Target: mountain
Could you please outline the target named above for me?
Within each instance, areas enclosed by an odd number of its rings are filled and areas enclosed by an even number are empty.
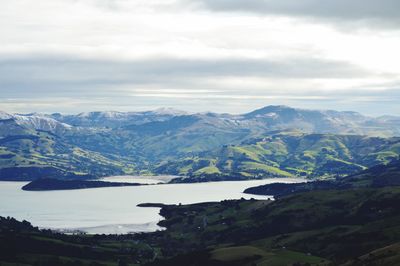
[[[5,112],[1,111],[0,112],[0,120],[7,120],[12,118],[12,115],[9,114]]]
[[[174,156],[191,153],[206,151],[217,148],[226,143],[238,143],[252,135],[252,132],[258,130],[257,128],[251,129],[244,126],[230,116],[219,115],[212,113],[189,115],[175,117],[166,121],[149,123],[131,126],[125,128],[132,137],[136,137],[136,141],[144,148],[143,152],[145,153],[162,157]]]
[[[30,121],[35,121],[35,119],[22,122],[13,116],[8,119],[0,120],[0,180],[30,180],[42,177],[53,177],[64,178],[85,179],[114,174],[119,174],[130,173],[133,167],[133,163],[129,163],[123,158],[112,155],[103,155],[94,151],[86,150],[68,143],[57,135],[49,131],[36,130],[33,125],[40,126],[42,130],[45,124],[31,124]],[[49,125],[54,125],[50,119]],[[49,121],[44,118],[43,121]]]
[[[172,160],[161,164],[153,171],[179,175],[185,175],[195,180],[210,179],[220,180],[272,177],[302,176],[307,177],[337,177],[359,172],[369,167],[383,163],[387,163],[400,157],[400,138],[384,138],[349,135],[317,134],[311,134],[289,131],[281,131],[268,134],[263,137],[248,140],[238,145],[226,145],[216,150],[202,153],[177,160]]]
[[[8,114],[4,112],[0,112],[0,121],[6,121],[11,120],[18,125],[30,129],[50,132],[54,134],[61,135],[72,129],[72,126],[58,121],[52,118],[47,117],[46,115],[33,113],[31,114]],[[9,134],[14,134],[15,132],[11,130]]]
[[[63,115],[59,113],[55,113],[50,115],[50,117],[61,122],[69,124],[74,126],[87,127],[106,127],[115,128],[122,127],[128,125],[135,125],[142,124],[159,121],[165,121],[177,116],[184,115],[187,113],[185,112],[169,108],[162,108],[153,111],[137,112],[128,112],[106,111],[87,112],[76,115]]]
[[[333,180],[324,181],[322,180],[304,183],[288,184],[278,183],[248,188],[244,191],[245,193],[259,195],[272,195],[275,197],[281,197],[289,195],[312,191],[325,190],[333,190],[331,189],[340,190],[350,189],[369,188],[376,188],[400,186],[400,160],[394,160],[386,164],[377,165],[355,174],[337,178]]]
[[[8,144],[0,149],[22,156],[23,160],[0,162],[0,168],[25,166],[34,163],[41,157],[41,165],[53,167],[52,162],[56,157],[65,159],[56,161],[63,171],[69,171],[67,165],[74,165],[74,171],[98,175],[109,173],[151,173],[160,174],[171,173],[191,176],[195,178],[206,176],[217,179],[238,179],[259,178],[267,176],[328,176],[352,174],[366,168],[398,157],[399,151],[397,139],[389,136],[400,135],[400,120],[395,117],[370,118],[354,112],[323,111],[298,109],[285,106],[268,106],[249,113],[238,115],[213,113],[209,112],[190,114],[172,109],[162,109],[144,112],[91,112],[74,115],[52,114],[14,114],[0,113],[0,138],[20,136],[30,136],[27,138],[19,138],[18,143]],[[76,158],[77,150],[81,150],[80,154],[85,154],[85,167],[76,167],[83,162]],[[90,165],[101,165],[105,171],[91,171]],[[38,139],[40,145],[34,145],[32,138]],[[55,147],[67,147],[61,149]]]
[[[239,144],[246,140],[262,136],[271,131],[293,129],[308,133],[339,134],[380,136],[388,136],[399,135],[400,123],[396,124],[381,122],[374,118],[369,118],[353,112],[319,111],[296,109],[284,106],[269,106],[247,114],[237,115],[210,113],[186,114],[161,119],[152,117],[153,121],[144,123],[136,116],[120,127],[113,127],[111,131],[105,133],[101,141],[104,143],[113,138],[113,144],[122,147],[132,147],[132,149],[122,151],[124,155],[131,153],[142,155],[152,161],[159,161],[161,157],[166,159],[179,157],[185,154],[204,152],[219,148],[224,145]],[[107,145],[106,149],[111,150],[114,148]]]
[[[13,118],[18,120],[22,123],[31,124],[37,129],[41,127],[45,130],[53,129],[58,121],[65,127],[89,127],[102,128],[106,127],[113,128],[122,128],[133,125],[142,125],[149,124],[148,126],[155,122],[161,124],[175,118],[182,116],[192,116],[204,120],[204,124],[211,121],[219,123],[229,123],[242,130],[268,131],[277,130],[295,129],[310,133],[352,134],[359,135],[382,136],[391,136],[400,135],[400,118],[393,116],[384,116],[375,118],[361,115],[359,113],[347,111],[343,112],[328,110],[308,110],[283,106],[268,106],[248,113],[237,115],[210,113],[205,113],[189,114],[183,111],[167,108],[163,108],[152,111],[133,112],[102,111],[81,113],[76,115],[64,115],[59,113],[55,113],[50,115],[33,113],[23,115],[19,114],[13,115],[0,112],[0,119],[8,119]]]
[[[400,186],[400,160],[394,160],[387,164],[381,164],[374,166],[359,173],[346,177],[345,181],[353,184],[357,184],[359,186],[370,186],[374,187],[393,186]]]
[[[134,164],[123,158],[115,156],[105,156],[99,153],[84,149],[65,143],[55,136],[45,132],[37,132],[29,134],[10,136],[0,139],[0,180],[30,180],[42,177],[84,179],[110,175],[127,174],[132,173],[134,168]]]
[[[400,133],[400,119],[395,119],[387,120],[383,117],[375,118],[364,116],[356,112],[352,112],[348,111],[342,112],[330,110],[308,110],[288,107],[286,106],[268,106],[243,115],[245,120],[253,121],[253,125],[257,122],[265,125],[271,130],[295,129],[310,133],[354,134],[359,135],[382,136],[398,136]]]
[[[25,126],[32,129],[43,131],[51,132],[51,133],[59,135],[64,134],[72,129],[72,126],[58,121],[54,119],[48,117],[32,114],[28,115],[13,115],[13,119],[17,122],[17,124]]]
[[[4,116],[2,117],[6,119],[0,119],[0,137],[3,138],[13,135],[17,135],[22,134],[29,132],[33,132],[32,131],[27,128],[18,124],[15,119],[11,118],[12,117],[7,118],[7,116]]]

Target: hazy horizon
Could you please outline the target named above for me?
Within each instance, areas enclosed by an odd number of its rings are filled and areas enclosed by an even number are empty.
[[[24,115],[35,114],[35,113],[40,114],[50,115],[58,113],[64,115],[77,115],[86,113],[103,112],[133,113],[148,112],[157,111],[161,112],[163,111],[167,112],[170,111],[181,112],[184,114],[198,114],[213,113],[220,114],[241,115],[246,114],[266,107],[273,106],[280,106],[302,110],[319,111],[327,111],[350,112],[354,112],[369,117],[397,116],[400,115],[386,114],[384,113],[376,115],[369,115],[362,112],[358,112],[353,110],[326,109],[319,109],[305,108],[286,105],[272,104],[271,105],[261,106],[242,112],[222,112],[207,110],[194,111],[190,111],[182,109],[178,109],[173,107],[161,107],[150,109],[140,109],[134,110],[136,109],[126,110],[92,110],[80,112],[28,112],[30,111],[24,112],[9,112],[6,110],[0,110],[0,112],[4,112],[10,114]]]

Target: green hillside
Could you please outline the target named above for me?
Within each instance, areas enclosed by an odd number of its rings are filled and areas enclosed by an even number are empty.
[[[363,171],[369,167],[399,158],[400,150],[400,138],[386,138],[324,134],[306,134],[298,132],[279,132],[267,134],[262,138],[250,139],[236,145],[221,145],[219,149],[203,150],[198,152],[181,150],[178,154],[162,156],[156,153],[146,154],[161,145],[166,150],[169,136],[155,140],[143,135],[140,141],[129,134],[123,135],[124,130],[116,134],[106,130],[98,132],[85,131],[68,136],[60,137],[48,132],[32,130],[21,130],[16,134],[5,136],[0,139],[0,178],[5,179],[33,179],[39,176],[52,177],[60,175],[85,175],[98,176],[137,173],[168,174],[190,176],[184,181],[233,180],[273,177],[287,177],[296,176],[312,178],[325,178],[343,176]],[[176,148],[180,147],[183,143],[176,142]]]
[[[311,177],[338,177],[356,173],[378,164],[384,164],[399,158],[400,150],[400,138],[381,138],[349,135],[315,134],[307,134],[295,132],[280,132],[267,135],[263,138],[250,140],[238,145],[226,145],[219,149],[211,152],[205,152],[178,160],[166,162],[161,165],[154,171],[182,175],[187,175],[193,178],[206,178],[218,176],[222,179],[228,177],[246,177],[251,178],[296,176]]]
[[[20,131],[18,135],[9,135],[0,139],[0,179],[5,180],[29,180],[40,177],[90,178],[114,174],[119,174],[132,173],[134,170],[132,163],[123,158],[112,155],[107,155],[83,149],[73,145],[65,143],[56,135],[46,132],[29,130]]]
[[[399,200],[400,189],[389,188],[382,189],[311,192],[280,199],[275,202],[261,201],[227,201],[219,203],[209,203],[176,207],[164,207],[161,213],[167,218],[162,223],[167,229],[162,239],[170,244],[162,249],[162,254],[173,254],[180,253],[181,243],[198,251],[190,251],[185,255],[180,255],[167,261],[160,261],[153,265],[306,265],[339,265],[344,264],[351,265],[360,257],[365,264],[375,262],[398,261],[398,256],[390,252],[381,251],[378,249],[398,250],[397,245],[389,246],[400,241],[399,226],[400,212],[395,203]],[[381,255],[380,257],[367,256],[372,252]]]
[[[142,124],[133,124],[115,128],[101,127],[76,127],[61,125],[56,121],[37,118],[45,129],[55,125],[54,133],[35,129],[38,125],[30,125],[12,119],[0,120],[0,178],[11,180],[34,179],[38,177],[95,177],[119,174],[172,174],[190,178],[174,180],[178,182],[188,182],[228,180],[240,180],[273,177],[290,177],[295,176],[311,178],[327,178],[344,176],[362,171],[372,166],[398,159],[400,152],[400,138],[387,138],[352,135],[318,134],[309,134],[291,130],[267,132],[264,124],[256,116],[259,126],[249,129],[243,118],[208,113],[202,114],[177,116],[165,121],[155,121]]]
[[[400,160],[396,160],[387,164],[383,164],[375,166],[356,174],[343,177],[338,177],[332,180],[320,180],[311,182],[287,184],[277,183],[248,188],[244,191],[245,193],[261,195],[272,195],[276,198],[298,193],[317,190],[326,190],[335,189],[339,190],[365,188],[378,188],[396,186],[400,186]]]
[[[163,205],[160,214],[166,218],[159,223],[167,230],[150,233],[117,236],[109,235],[65,235],[34,229],[26,222],[21,223],[12,219],[0,218],[0,251],[0,264],[12,265],[114,265],[249,265],[396,265],[399,261],[398,253],[400,240],[400,210],[397,203],[400,199],[400,188],[384,188],[382,189],[365,189],[334,191],[316,191],[294,195],[273,201],[237,200],[187,205]]]

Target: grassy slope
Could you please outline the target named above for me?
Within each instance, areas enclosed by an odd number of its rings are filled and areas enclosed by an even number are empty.
[[[151,248],[135,241],[113,236],[71,236],[44,231],[40,231],[26,222],[18,222],[12,219],[0,218],[0,265],[39,265],[43,266],[66,265],[136,265],[139,259],[150,258],[154,256]],[[129,264],[123,262],[130,262]]]
[[[317,181],[304,183],[290,184],[281,184],[279,183],[263,185],[249,188],[244,191],[245,193],[261,195],[272,195],[276,197],[280,197],[292,194],[309,191],[316,190],[338,189],[361,188],[377,188],[391,186],[400,186],[400,160],[396,160],[387,164],[383,164],[375,166],[356,174],[344,177],[336,178],[335,180],[323,181]]]
[[[30,131],[23,134],[5,137],[0,140],[0,167],[2,170],[1,178],[13,177],[14,174],[19,176],[23,179],[33,179],[29,176],[29,172],[39,172],[42,177],[48,173],[49,177],[55,174],[66,175],[69,173],[73,175],[88,175],[100,176],[133,172],[133,167],[127,160],[120,157],[112,156],[106,156],[99,153],[87,150],[65,143],[58,137],[50,133],[35,131]]]
[[[96,176],[131,173],[140,174],[169,174],[190,176],[199,181],[233,179],[249,179],[253,178],[298,176],[309,177],[324,177],[343,176],[361,171],[368,167],[381,163],[386,163],[393,159],[398,158],[400,153],[400,138],[387,139],[358,136],[343,136],[328,134],[307,134],[290,131],[268,133],[262,138],[255,139],[250,137],[263,133],[243,131],[233,122],[222,121],[210,115],[206,115],[200,120],[176,121],[177,125],[166,127],[154,122],[134,128],[70,130],[61,136],[27,129],[9,121],[0,123],[0,169],[20,167],[19,171],[25,171],[22,176],[29,176],[30,167],[40,168],[49,167],[75,174],[91,174]],[[41,170],[35,175],[41,175],[48,170]],[[187,127],[180,127],[181,123],[188,123]],[[9,171],[2,175],[10,175]],[[15,175],[22,175],[18,171]]]
[[[340,180],[351,182],[356,185],[361,186],[370,185],[377,186],[400,185],[400,160],[396,160],[384,165],[378,165],[356,174],[345,178]]]
[[[396,243],[391,245],[380,248],[358,257],[352,260],[345,264],[345,266],[351,266],[351,265],[355,266],[390,265],[400,265],[400,243]]]
[[[69,236],[36,231],[27,225],[0,219],[0,261],[17,262],[32,264],[36,261],[43,261],[42,265],[54,265],[54,260],[63,261],[79,261],[85,265],[94,262],[115,265],[122,258],[130,265],[137,263],[148,263],[157,258],[151,265],[293,265],[297,263],[316,265],[339,265],[361,260],[366,266],[373,261],[397,261],[399,257],[394,254],[400,241],[400,209],[397,204],[400,199],[400,188],[386,188],[384,189],[365,189],[342,191],[309,192],[288,197],[275,201],[228,201],[177,206],[164,206],[160,212],[166,219],[160,223],[168,230],[145,234],[118,236]]]
[[[400,241],[400,210],[396,203],[400,200],[400,188],[370,189],[344,191],[313,192],[300,194],[279,200],[273,203],[256,201],[228,201],[217,204],[201,204],[189,206],[173,207],[164,208],[162,213],[167,219],[163,223],[168,229],[163,235],[163,240],[170,244],[162,249],[162,253],[166,256],[183,252],[181,245],[185,245],[187,251],[192,248],[205,251],[191,253],[187,256],[180,256],[161,265],[171,265],[179,261],[185,261],[187,265],[200,265],[195,261],[210,262],[232,260],[230,265],[236,265],[242,259],[247,258],[247,262],[239,265],[265,264],[270,259],[279,260],[283,258],[271,256],[283,252],[298,252],[314,263],[326,263],[330,260],[336,265],[343,263],[372,251]],[[313,254],[307,257],[303,254]],[[205,216],[207,222],[205,227]]]
[[[362,171],[371,166],[382,163],[387,163],[393,159],[399,158],[400,150],[400,139],[396,138],[388,139],[357,136],[342,136],[327,134],[307,134],[283,132],[247,142],[240,145],[231,145],[212,152],[204,153],[161,164],[155,171],[160,172],[198,177],[210,175],[256,177],[277,177],[298,176],[323,177],[344,176]]]

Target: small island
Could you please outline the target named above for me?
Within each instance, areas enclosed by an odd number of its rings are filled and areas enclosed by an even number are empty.
[[[135,183],[115,182],[98,181],[82,180],[64,180],[49,178],[42,178],[33,181],[22,187],[22,190],[29,191],[39,191],[62,190],[85,189],[91,188],[112,187],[135,186],[139,186],[144,184]]]
[[[138,207],[143,207],[147,208],[145,207],[152,208],[163,208],[167,206],[174,206],[176,205],[171,205],[160,203],[141,203],[136,206]]]

